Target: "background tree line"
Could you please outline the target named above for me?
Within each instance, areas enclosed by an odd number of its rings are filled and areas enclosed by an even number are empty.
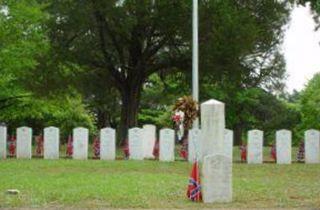
[[[64,135],[70,134],[72,127],[85,126],[94,132],[99,128],[110,126],[118,129],[119,143],[126,137],[128,128],[146,123],[153,123],[160,127],[171,126],[171,107],[176,99],[191,92],[191,16],[192,0],[155,1],[145,0],[109,0],[93,1],[71,0],[5,0],[0,2],[0,120],[7,123],[12,131],[18,126],[30,125],[39,133],[44,126],[55,125],[61,128]],[[254,1],[230,0],[204,0],[199,2],[200,74],[200,102],[213,97],[226,103],[227,127],[235,131],[235,141],[238,145],[243,140],[248,129],[257,128],[265,131],[267,140],[273,141],[274,130],[285,128],[295,131],[295,142],[301,138],[302,130],[306,128],[319,128],[317,94],[320,89],[318,76],[311,80],[305,90],[289,94],[284,91],[285,69],[285,62],[280,50],[285,28],[294,1],[281,1],[259,0]],[[317,11],[318,5],[315,0],[313,8]]]

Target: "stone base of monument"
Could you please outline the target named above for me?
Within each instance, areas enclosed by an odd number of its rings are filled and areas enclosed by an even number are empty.
[[[204,157],[202,168],[202,195],[204,203],[219,203],[232,202],[232,162],[230,158],[223,155],[208,155]]]

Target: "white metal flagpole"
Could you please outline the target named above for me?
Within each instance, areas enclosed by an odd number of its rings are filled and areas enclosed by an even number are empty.
[[[192,23],[193,27],[193,36],[192,53],[193,57],[192,58],[192,95],[194,100],[198,102],[199,102],[199,87],[198,68],[198,22],[198,0],[193,0],[193,19]],[[193,126],[193,128],[198,128],[199,126],[199,120],[198,118],[194,121]]]

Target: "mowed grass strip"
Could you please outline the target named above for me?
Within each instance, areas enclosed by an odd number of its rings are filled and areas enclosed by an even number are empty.
[[[156,161],[127,161],[123,160],[113,161],[100,161],[96,160],[80,161],[63,159],[52,161],[39,159],[25,160],[8,159],[0,162],[0,207],[48,207],[61,208],[65,207],[84,208],[182,208],[221,207],[230,208],[247,207],[256,208],[273,207],[320,208],[320,165],[307,165],[303,164],[281,165],[270,164],[254,165],[235,163],[233,167],[233,178],[234,202],[230,204],[213,204],[192,203],[186,199],[186,189],[191,165],[186,162],[178,161],[171,163],[163,163]],[[20,190],[20,195],[6,195],[6,190],[12,188]]]

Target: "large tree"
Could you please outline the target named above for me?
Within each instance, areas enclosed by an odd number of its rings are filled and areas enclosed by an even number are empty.
[[[269,1],[265,0],[253,1],[237,1],[227,0],[225,1],[208,1],[203,5],[208,12],[203,12],[202,22],[200,20],[201,31],[207,31],[199,36],[202,41],[200,46],[201,58],[200,67],[202,71],[201,81],[202,87],[202,97],[215,97],[225,102],[228,115],[228,124],[235,132],[235,141],[237,144],[241,141],[242,133],[250,124],[251,119],[256,117],[252,109],[258,106],[252,106],[261,102],[260,91],[255,91],[262,88],[266,91],[274,93],[281,92],[285,75],[285,63],[280,48],[283,38],[284,26],[287,22],[290,9],[288,6],[289,1]]]
[[[39,57],[47,52],[49,46],[44,31],[41,27],[41,25],[45,20],[45,14],[41,9],[40,5],[35,2],[37,1],[25,1],[27,0],[15,1],[1,1],[0,4],[0,82],[0,110],[3,110],[9,107],[17,104],[24,99],[31,96],[32,94],[24,89],[19,81],[19,79],[22,75],[24,71],[29,71],[33,69],[37,66]]]
[[[50,59],[43,64],[38,73],[44,81],[49,81],[47,86],[67,87],[71,85],[76,86],[84,93],[86,100],[90,100],[94,107],[98,104],[102,111],[110,112],[105,117],[101,117],[102,121],[107,118],[113,120],[111,106],[121,105],[120,131],[122,141],[126,136],[127,128],[137,125],[137,117],[142,92],[150,75],[156,73],[161,77],[169,75],[174,71],[186,72],[185,78],[190,79],[191,60],[191,1],[187,0],[171,1],[125,0],[121,1],[111,0],[98,1],[60,0],[46,0],[47,10],[50,14],[50,20],[47,25],[49,30],[52,49]],[[211,94],[207,94],[205,86],[224,87],[227,94],[231,99],[242,90],[260,87],[274,91],[282,88],[281,80],[284,75],[283,60],[278,47],[281,42],[283,26],[286,22],[289,10],[287,6],[288,1],[272,1],[268,0],[248,1],[235,1],[231,0],[219,1],[200,1],[200,72],[202,88],[200,93],[203,100]],[[226,105],[232,107],[238,107],[235,116],[240,116],[245,104],[243,100],[239,102],[232,100]],[[58,83],[52,82],[52,78],[64,78]],[[116,103],[111,103],[110,91],[115,97]],[[233,127],[237,124],[241,127],[242,121],[234,121]]]
[[[314,76],[308,83],[305,89],[301,92],[300,97],[300,106],[302,114],[302,125],[301,127],[306,130],[309,129],[320,129],[320,98],[320,73],[318,73],[314,75]]]
[[[99,1],[59,0],[55,1],[48,1],[49,5],[48,10],[51,16],[50,29],[50,37],[57,56],[65,64],[75,63],[87,71],[93,71],[100,75],[105,80],[104,89],[115,87],[119,92],[121,101],[121,112],[120,127],[121,139],[125,138],[128,128],[135,126],[137,122],[137,117],[143,85],[148,77],[155,72],[168,70],[187,64],[186,55],[190,48],[185,38],[185,28],[188,24],[189,19],[190,5],[183,1],[168,1],[130,0],[124,1],[110,0]]]
[[[38,81],[34,77],[34,73],[39,67],[41,63],[50,51],[50,46],[46,31],[45,23],[48,19],[48,15],[43,9],[44,7],[35,0],[5,0],[0,2],[0,121],[8,124],[10,132],[14,131],[16,127],[23,126],[32,126],[35,132],[34,133],[42,132],[43,127],[48,126],[59,126],[63,134],[70,132],[73,127],[82,125],[93,128],[93,121],[92,116],[87,112],[79,94],[74,91],[68,95],[74,95],[72,96],[49,98],[39,98],[26,86],[31,86]]]

